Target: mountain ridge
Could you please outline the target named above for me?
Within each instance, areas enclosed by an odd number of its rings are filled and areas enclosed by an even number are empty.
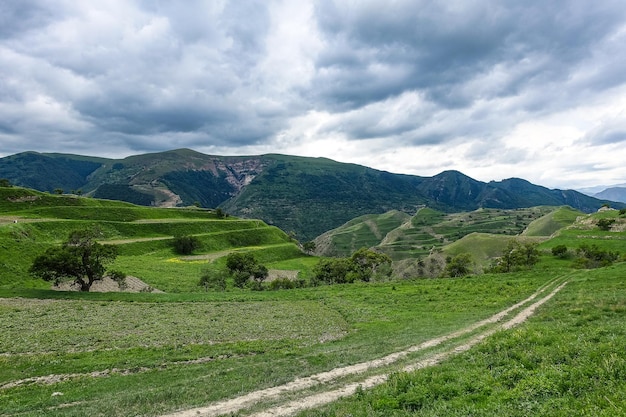
[[[120,159],[113,159],[67,154],[53,154],[26,152],[0,158],[0,178],[6,178],[13,184],[51,192],[60,189],[70,192],[80,192],[88,196],[126,201],[141,205],[172,206],[199,205],[203,207],[218,208],[241,217],[259,218],[295,235],[301,241],[310,240],[359,216],[397,210],[411,214],[421,207],[426,206],[446,212],[471,211],[482,207],[508,209],[546,205],[557,206],[568,205],[585,212],[595,211],[604,204],[622,208],[624,204],[594,198],[572,190],[553,190],[516,178],[485,183],[474,179],[458,171],[446,170],[432,177],[392,173],[354,164],[340,163],[327,158],[315,158],[274,154],[243,156],[225,156],[207,155],[187,148],[168,151],[135,155]]]

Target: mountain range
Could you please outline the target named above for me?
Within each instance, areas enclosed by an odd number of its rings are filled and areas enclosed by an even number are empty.
[[[340,163],[329,159],[270,154],[255,156],[217,156],[204,154],[187,149],[169,151],[132,156],[122,159],[112,159],[65,154],[26,152],[0,158],[0,176],[15,185],[53,192],[79,193],[91,197],[126,201],[137,204],[169,207],[196,205],[203,207],[217,208],[236,216],[261,219],[292,234],[301,241],[309,240],[358,216],[397,210],[411,214],[425,206],[445,212],[471,211],[480,208],[510,209],[543,205],[556,206],[566,205],[590,213],[605,204],[620,208],[625,204],[596,198],[571,190],[549,189],[518,178],[487,182],[477,181],[457,171],[446,171],[431,177],[390,173],[355,164]]]

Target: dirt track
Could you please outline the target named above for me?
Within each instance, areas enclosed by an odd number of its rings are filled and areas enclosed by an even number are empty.
[[[473,324],[457,331],[375,360],[336,369],[304,378],[300,378],[283,385],[253,392],[239,397],[214,403],[210,405],[169,414],[161,417],[210,417],[226,415],[238,412],[265,400],[275,400],[288,393],[293,393],[336,380],[343,377],[354,375],[399,361],[410,353],[436,346],[468,334],[484,326],[502,321],[507,315],[529,303],[545,292],[548,286],[544,286],[525,300],[496,314],[489,318]],[[305,394],[296,399],[254,414],[253,417],[266,417],[289,416],[303,410],[321,406],[353,394],[360,388],[367,389],[383,383],[389,378],[386,372],[338,387],[334,387],[315,395]],[[510,319],[498,326],[486,329],[473,336],[470,340],[463,341],[443,352],[430,354],[418,361],[407,366],[403,370],[408,372],[436,365],[451,356],[466,351],[497,331],[509,329],[523,322],[534,313],[536,309],[550,299],[565,286],[565,281],[542,298],[526,307]]]

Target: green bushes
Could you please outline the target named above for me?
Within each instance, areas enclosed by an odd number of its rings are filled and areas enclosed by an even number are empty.
[[[566,245],[561,244],[552,248],[551,253],[552,251],[553,256],[563,259],[567,257],[568,255],[568,250]]]
[[[604,249],[600,249],[596,244],[590,244],[584,243],[576,250],[578,257],[575,261],[574,266],[575,268],[588,269],[609,266],[619,258],[619,253],[615,251],[609,251]]]
[[[322,283],[331,284],[336,284],[351,283],[357,281],[363,281],[367,282],[375,278],[379,279],[391,276],[391,259],[389,256],[363,248],[357,251],[349,258],[322,258],[313,270],[312,286]]]
[[[267,277],[269,273],[267,267],[259,263],[251,253],[244,253],[236,252],[228,255],[226,259],[226,266],[230,273],[234,279],[236,287],[243,288],[249,281],[251,277],[254,281],[253,288],[257,290],[262,289],[262,283]]]
[[[503,252],[502,256],[495,261],[494,265],[490,268],[490,272],[500,273],[532,268],[539,260],[539,252],[537,248],[537,244],[528,242],[526,243],[521,243],[516,240],[510,240]]]
[[[601,230],[608,231],[612,228],[610,227],[615,223],[615,219],[605,218],[602,218],[598,219],[596,224]]]
[[[197,237],[193,236],[179,236],[174,238],[172,244],[176,253],[183,255],[190,255],[197,249],[201,248],[201,242]]]

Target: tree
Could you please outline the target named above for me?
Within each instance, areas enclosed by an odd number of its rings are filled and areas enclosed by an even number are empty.
[[[251,253],[245,253],[235,252],[228,255],[226,259],[226,265],[234,279],[236,287],[243,288],[248,281],[253,278],[255,282],[255,289],[262,289],[262,282],[266,279],[269,274],[268,269],[257,261]]]
[[[612,228],[610,227],[615,223],[615,219],[603,218],[602,218],[597,221],[597,225],[601,230],[608,231]]]
[[[539,252],[535,243],[526,243],[522,244],[515,240],[510,240],[503,252],[502,256],[497,260],[495,266],[491,267],[492,272],[509,272],[520,269],[524,267],[530,268],[538,262],[539,258]]]
[[[55,188],[54,191],[54,193],[58,195],[62,195],[64,191],[63,189],[59,188]]]
[[[54,282],[57,286],[61,281],[71,280],[80,287],[80,291],[89,291],[93,283],[103,278],[106,271],[105,264],[112,262],[117,257],[117,248],[111,245],[101,245],[95,239],[97,232],[88,230],[72,232],[67,240],[62,246],[50,248],[43,254],[35,258],[30,269],[31,274],[44,280]],[[118,278],[121,273],[116,272],[114,277]]]
[[[185,255],[189,255],[193,253],[193,251],[201,247],[201,242],[197,237],[193,236],[179,236],[174,238],[173,243],[174,249],[178,254]]]
[[[258,290],[262,290],[262,282],[268,277],[269,273],[269,272],[266,266],[257,263],[251,271],[255,284],[254,288]]]
[[[316,249],[316,243],[313,241],[306,241],[302,246],[305,253],[309,254],[313,253]]]
[[[215,214],[218,219],[222,219],[228,217],[228,214],[224,212],[221,208],[217,208],[215,211]]]
[[[0,178],[0,187],[4,188],[8,188],[13,186],[12,185],[10,181],[8,179],[4,178]]]
[[[352,262],[347,258],[322,258],[315,266],[313,269],[313,285],[322,282],[328,284],[339,284],[353,282],[356,275],[350,273],[352,270]]]
[[[384,268],[384,265],[391,265],[392,261],[388,255],[376,252],[365,248],[361,248],[352,254],[350,259],[352,263],[352,271],[356,273],[358,278],[363,281],[368,281],[381,270],[385,269],[385,274],[389,275],[392,271],[388,268]]]
[[[565,245],[561,244],[556,246],[551,249],[553,256],[563,259],[567,257],[568,251],[567,247]]]
[[[467,275],[471,273],[471,268],[474,263],[470,254],[468,253],[462,253],[457,255],[448,262],[446,266],[445,271],[446,275],[453,277],[461,277]]]
[[[522,245],[520,249],[521,253],[521,257],[522,265],[530,268],[534,266],[539,260],[539,251],[536,243],[527,242]]]

